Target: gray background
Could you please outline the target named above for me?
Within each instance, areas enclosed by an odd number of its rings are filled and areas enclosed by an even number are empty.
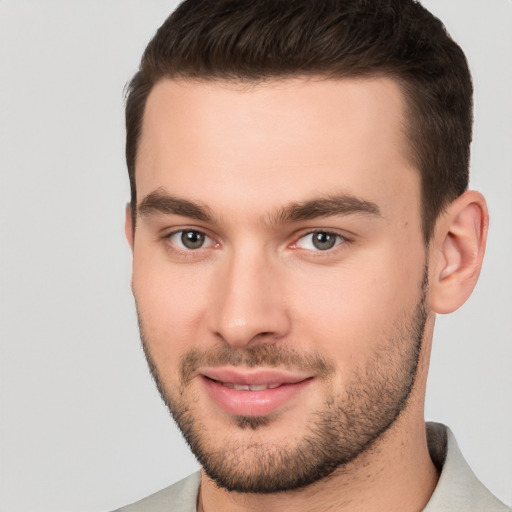
[[[0,486],[0,510],[7,512],[53,512],[106,511],[158,490],[197,468],[154,390],[140,349],[129,283],[131,255],[123,237],[123,212],[129,193],[123,156],[123,86],[135,70],[146,42],[173,7],[175,1],[139,0],[45,0],[4,0],[0,2],[0,205],[1,233]],[[475,79],[475,142],[473,146],[472,185],[487,195],[492,216],[488,252],[481,280],[471,300],[459,311],[438,321],[427,400],[427,418],[449,423],[474,471],[502,500],[512,504],[512,200],[512,1],[506,0],[428,0],[423,3],[440,16],[468,55]]]

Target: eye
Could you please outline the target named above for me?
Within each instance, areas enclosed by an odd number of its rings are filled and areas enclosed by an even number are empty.
[[[203,232],[195,230],[180,230],[169,235],[168,238],[172,244],[183,250],[196,250],[214,245],[214,242],[206,235]]]
[[[323,231],[317,231],[315,232],[309,233],[301,237],[294,245],[299,248],[303,249],[319,251],[327,251],[341,244],[345,239],[341,235],[334,233]]]

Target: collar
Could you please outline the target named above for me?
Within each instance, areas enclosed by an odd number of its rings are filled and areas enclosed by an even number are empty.
[[[426,427],[429,452],[432,460],[440,472],[439,480],[435,490],[423,512],[439,512],[461,510],[468,512],[505,512],[511,510],[493,496],[490,492],[477,478],[464,458],[450,429],[439,423],[427,422]]]

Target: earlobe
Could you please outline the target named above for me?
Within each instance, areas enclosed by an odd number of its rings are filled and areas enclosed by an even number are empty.
[[[488,212],[484,197],[476,191],[467,191],[449,205],[445,212],[438,219],[431,247],[430,305],[432,310],[437,313],[449,313],[459,308],[470,296],[478,279],[484,254],[488,227]]]
[[[125,210],[125,235],[128,242],[132,250],[134,246],[134,234],[133,223],[132,210],[130,204],[128,203]]]

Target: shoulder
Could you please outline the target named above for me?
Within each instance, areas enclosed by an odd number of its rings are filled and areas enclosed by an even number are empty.
[[[201,476],[199,471],[182,480],[145,498],[130,505],[121,508],[115,511],[116,512],[191,512],[196,512],[196,505]]]
[[[463,510],[469,512],[510,512],[511,509],[498,500],[477,478],[462,455],[453,434],[448,427],[437,423],[427,423],[427,435],[430,454],[433,461],[440,471],[439,481],[433,494],[423,512],[440,512],[458,510]]]

